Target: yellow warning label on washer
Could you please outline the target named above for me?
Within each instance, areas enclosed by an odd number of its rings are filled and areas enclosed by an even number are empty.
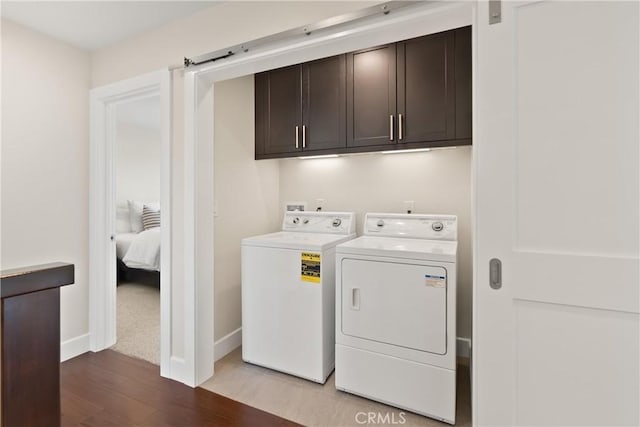
[[[320,254],[314,253],[301,253],[301,280],[304,281],[314,283],[320,283],[321,259]]]

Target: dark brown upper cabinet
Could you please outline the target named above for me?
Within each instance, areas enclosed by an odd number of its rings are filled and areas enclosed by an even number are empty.
[[[471,144],[472,131],[472,58],[471,27],[463,27],[455,30],[455,75],[456,97],[456,140],[463,141],[462,144]]]
[[[471,31],[470,26],[386,45],[374,47],[298,65],[260,73],[255,75],[256,105],[256,159],[319,154],[344,153],[434,147],[471,144],[472,126]]]
[[[300,138],[300,128],[302,124],[302,91],[301,76],[302,64],[273,70],[255,75],[255,97],[256,155],[273,155],[293,153],[302,149]]]
[[[303,64],[303,110],[302,114],[303,122],[303,150],[308,151],[344,148],[346,144],[346,74],[345,55],[332,57],[314,61]]]
[[[257,74],[255,78],[256,104],[256,158],[283,157],[282,154],[298,155],[304,152],[342,148],[346,147],[346,78],[345,55],[341,55]]]
[[[397,44],[397,84],[398,90],[397,143],[401,144],[455,139],[456,121],[455,44],[455,32],[449,31],[402,42]]]
[[[347,147],[356,147],[395,144],[394,123],[396,112],[396,44],[390,44],[347,54]]]

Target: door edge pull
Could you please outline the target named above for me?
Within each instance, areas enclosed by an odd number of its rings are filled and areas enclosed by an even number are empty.
[[[501,289],[502,285],[502,269],[501,260],[496,258],[492,258],[489,263],[490,283],[490,287],[495,290]]]

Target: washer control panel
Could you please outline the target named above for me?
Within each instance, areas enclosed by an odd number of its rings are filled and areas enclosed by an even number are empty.
[[[365,235],[373,235],[391,237],[419,238],[433,240],[449,240],[453,241],[457,240],[457,217],[453,215],[434,215],[412,214],[384,214],[368,213],[365,217]]]
[[[313,233],[348,234],[355,233],[355,214],[350,212],[315,212],[294,211],[290,212],[285,212],[284,217],[282,231],[295,231]]]

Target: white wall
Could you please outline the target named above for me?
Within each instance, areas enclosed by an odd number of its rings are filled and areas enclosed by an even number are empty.
[[[159,128],[154,129],[123,121],[119,117],[116,126],[116,151],[115,155],[116,183],[116,203],[124,203],[128,200],[155,202],[160,200],[161,135]]]
[[[1,225],[1,267],[6,268],[56,261],[75,263],[75,284],[61,290],[61,337],[63,341],[88,334],[88,163],[89,135],[88,92],[90,84],[90,59],[87,53],[3,19],[1,31],[2,70]]]
[[[466,338],[471,338],[472,284],[471,205],[471,146],[415,153],[395,154],[367,154],[325,159],[312,159],[254,160],[254,84],[252,75],[215,84],[215,189],[218,216],[215,220],[216,239],[215,244],[216,340],[241,326],[240,285],[240,241],[243,237],[277,231],[281,225],[283,205],[288,201],[307,201],[309,210],[315,208],[316,199],[324,199],[323,210],[355,211],[357,215],[357,232],[362,235],[364,213],[369,212],[403,212],[403,201],[410,200],[415,202],[415,213],[453,214],[458,216],[459,246],[457,335]]]
[[[283,31],[370,6],[380,2],[352,1],[258,2],[223,2],[197,13],[107,48],[93,52],[91,56],[92,88],[169,66],[181,64],[184,56],[195,56]],[[183,81],[182,71],[173,71],[172,197],[175,209],[171,213],[173,230],[172,271],[173,292],[172,299],[172,310],[177,321],[172,325],[172,356],[179,357],[183,356],[182,325],[184,302],[181,285],[184,274],[182,267],[183,240],[181,234],[183,219],[182,211],[183,161],[182,155],[184,130]],[[223,310],[215,313],[215,324],[233,325],[239,313],[227,313]],[[220,294],[216,303],[218,307],[225,304],[225,294]],[[215,265],[219,266],[221,261],[216,254]],[[216,246],[225,243],[216,238]]]
[[[254,84],[253,75],[214,84],[215,112],[215,134],[214,161],[216,213],[215,224],[215,339],[218,340],[241,326],[241,305],[240,244],[242,238],[274,231],[278,229],[281,215],[279,201],[279,169],[278,160],[254,161]]]
[[[364,212],[403,212],[403,201],[413,200],[415,204],[414,213],[453,214],[458,216],[459,248],[457,322],[458,337],[471,338],[472,288],[471,201],[471,147],[460,147],[453,149],[436,150],[429,152],[398,154],[367,154],[335,158],[307,160],[289,159],[280,161],[280,200],[282,205],[287,201],[307,201],[309,209],[314,209],[316,199],[321,198],[325,200],[323,210],[355,211],[357,215],[357,233],[362,235]]]

